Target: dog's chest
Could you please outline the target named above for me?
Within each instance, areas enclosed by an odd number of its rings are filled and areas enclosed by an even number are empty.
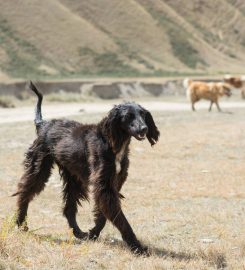
[[[118,174],[120,173],[122,168],[121,167],[121,161],[123,160],[126,150],[126,146],[128,145],[124,144],[121,149],[116,155],[115,162],[116,169],[116,173]]]

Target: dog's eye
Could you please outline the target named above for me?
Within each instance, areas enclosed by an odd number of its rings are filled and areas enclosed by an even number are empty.
[[[141,111],[139,112],[141,117],[144,118],[145,118],[145,112],[143,111]]]
[[[133,113],[128,113],[127,116],[127,118],[131,120],[135,118],[133,117],[135,117]]]

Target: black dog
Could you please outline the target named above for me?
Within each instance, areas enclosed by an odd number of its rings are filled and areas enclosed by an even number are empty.
[[[137,239],[131,227],[123,213],[120,204],[120,200],[123,196],[119,192],[127,177],[129,162],[128,158],[130,141],[132,136],[139,140],[143,140],[146,136],[152,146],[158,141],[160,134],[149,111],[134,103],[125,103],[114,107],[103,120],[96,125],[83,125],[78,122],[67,120],[59,120],[43,121],[41,112],[42,95],[30,81],[30,89],[35,92],[38,97],[35,120],[37,134],[37,138],[27,152],[24,164],[25,171],[18,185],[18,191],[13,195],[18,195],[18,202],[17,223],[20,227],[26,219],[28,205],[33,198],[43,190],[50,175],[54,162],[58,165],[61,176],[64,182],[63,198],[64,202],[64,208],[63,212],[76,237],[82,239],[96,239],[105,225],[107,219],[111,221],[118,229],[121,233],[123,239],[134,252],[143,253],[146,251]],[[88,186],[93,185],[93,193],[95,201],[94,218],[95,216],[95,226],[87,233],[81,231],[76,221],[77,206],[80,205],[80,200],[88,200]],[[28,229],[26,224],[23,229]]]

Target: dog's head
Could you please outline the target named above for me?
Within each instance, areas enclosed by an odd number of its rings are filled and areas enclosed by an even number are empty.
[[[154,145],[158,140],[160,134],[155,124],[151,113],[138,104],[129,102],[127,103],[121,104],[114,107],[110,112],[108,116],[108,122],[110,123],[108,127],[111,131],[112,137],[116,138],[121,135],[118,134],[123,132],[124,136],[130,137],[132,136],[138,140],[141,141],[147,138],[151,145]]]
[[[230,85],[227,83],[218,83],[217,85],[218,87],[220,96],[224,96],[225,95],[229,97],[232,95],[231,89],[231,85]]]

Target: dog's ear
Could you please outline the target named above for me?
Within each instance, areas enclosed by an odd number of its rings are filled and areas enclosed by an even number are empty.
[[[120,144],[121,137],[120,130],[120,107],[118,106],[114,106],[114,108],[110,111],[108,115],[105,119],[103,126],[104,130],[108,137],[110,142],[112,143],[113,148],[117,149],[118,148],[118,144]]]
[[[118,106],[114,106],[114,108],[110,111],[105,124],[105,128],[106,128],[110,136],[113,138],[115,137],[118,130],[117,127],[118,129],[119,120],[120,122],[119,110]]]
[[[152,147],[158,141],[160,134],[160,133],[157,127],[156,126],[152,116],[150,112],[148,111],[146,111],[145,121],[148,128],[147,137],[147,138],[151,145]]]

